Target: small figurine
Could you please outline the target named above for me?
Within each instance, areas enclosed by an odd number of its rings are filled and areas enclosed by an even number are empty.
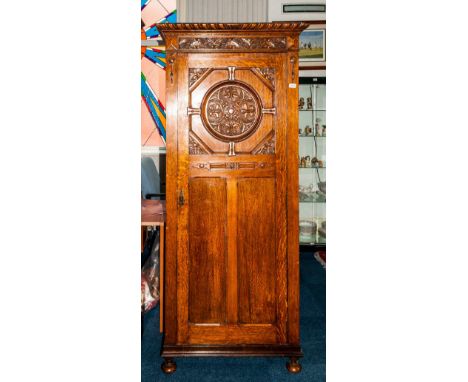
[[[317,157],[313,157],[311,161],[312,167],[323,167],[323,161],[319,160],[318,159]]]
[[[299,102],[299,109],[303,109],[304,107],[304,98],[302,97],[300,97]]]
[[[299,128],[299,135],[302,135],[302,130],[303,129]]]
[[[305,157],[301,157],[300,162],[300,167],[306,167],[306,161]]]
[[[325,137],[326,135],[326,125],[322,125],[322,136]]]
[[[321,126],[320,125],[321,120],[318,118],[316,119],[315,128],[315,136],[322,136],[322,131],[323,131]]]
[[[312,134],[312,129],[308,124],[305,128],[305,135],[308,136]]]
[[[323,135],[323,130],[322,126],[321,126],[318,124],[316,124],[316,136],[320,136],[319,137]]]
[[[313,98],[309,97],[307,99],[307,109],[312,109],[312,99]]]
[[[311,167],[311,160],[310,156],[306,156],[305,159],[305,167]]]

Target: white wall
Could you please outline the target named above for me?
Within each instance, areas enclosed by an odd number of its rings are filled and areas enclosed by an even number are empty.
[[[268,22],[268,0],[178,0],[177,6],[178,22]]]

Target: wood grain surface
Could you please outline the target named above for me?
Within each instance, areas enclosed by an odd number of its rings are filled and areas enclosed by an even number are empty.
[[[165,270],[165,299],[163,356],[220,355],[273,355],[302,356],[299,343],[298,172],[298,101],[298,35],[309,23],[232,24],[165,24],[160,28],[166,42],[169,64],[167,72],[167,246]]]

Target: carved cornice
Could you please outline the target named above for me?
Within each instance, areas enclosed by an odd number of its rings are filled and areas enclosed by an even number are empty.
[[[157,27],[159,32],[163,33],[167,31],[179,32],[196,31],[208,32],[209,31],[253,31],[270,32],[274,31],[293,32],[300,32],[315,22],[273,22],[271,23],[172,23],[158,24]],[[320,21],[321,24],[324,24],[324,21]]]

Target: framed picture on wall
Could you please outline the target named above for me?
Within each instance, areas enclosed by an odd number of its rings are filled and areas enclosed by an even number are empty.
[[[310,64],[312,62],[326,62],[326,30],[324,26],[321,27],[315,26],[309,28],[302,32],[299,38],[299,61],[301,66]]]
[[[299,21],[326,20],[326,0],[268,0],[268,21]]]

